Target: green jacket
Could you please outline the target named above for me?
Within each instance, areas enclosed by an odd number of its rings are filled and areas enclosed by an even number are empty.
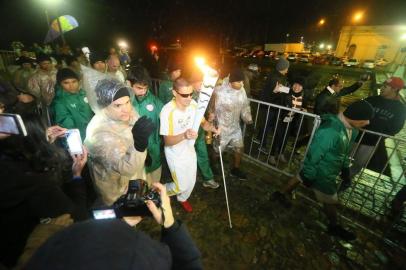
[[[53,100],[51,106],[54,117],[55,124],[68,129],[72,129],[76,128],[79,129],[82,141],[84,141],[86,134],[86,129],[88,124],[92,118],[94,114],[89,105],[86,96],[85,92],[82,88],[76,93],[74,94],[64,91],[59,85],[56,90],[55,98]]]
[[[156,127],[154,131],[149,138],[147,150],[152,160],[151,166],[146,167],[146,172],[149,173],[157,169],[161,166],[161,139],[159,133],[160,120],[159,116],[163,106],[162,102],[148,90],[146,95],[140,99],[134,98],[133,102],[133,106],[140,116],[146,116],[153,121]]]
[[[165,79],[161,81],[159,86],[158,93],[158,97],[159,99],[164,105],[169,102],[173,99],[173,95],[172,91],[173,87],[173,82],[168,78],[170,77],[166,77]]]
[[[348,168],[350,164],[349,155],[351,146],[358,134],[358,130],[353,128],[351,138],[348,137],[347,131],[344,125],[337,115],[329,114],[322,115],[322,125],[317,129],[304,162],[302,172],[312,185],[312,187],[326,194],[333,194],[337,192],[337,188],[336,179],[343,168]]]

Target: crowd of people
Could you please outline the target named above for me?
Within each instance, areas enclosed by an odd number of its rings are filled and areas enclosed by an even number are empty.
[[[185,225],[174,219],[169,196],[174,196],[187,213],[194,211],[189,199],[195,186],[198,169],[202,177],[202,186],[216,190],[221,185],[216,181],[212,166],[217,163],[218,152],[231,149],[234,155],[230,176],[237,180],[247,180],[247,175],[241,168],[244,145],[241,123],[253,124],[249,100],[249,75],[240,67],[235,65],[225,77],[203,73],[199,69],[187,70],[177,61],[169,62],[156,94],[152,92],[150,75],[146,68],[138,64],[127,66],[131,61],[128,55],[111,50],[107,56],[97,52],[51,56],[39,50],[34,59],[24,52],[15,61],[20,67],[12,73],[12,80],[0,79],[0,99],[1,113],[21,114],[28,136],[1,134],[0,162],[5,169],[1,170],[1,264],[10,267],[37,269],[49,268],[70,269],[83,265],[107,269],[119,265],[123,267],[146,267],[158,261],[172,269],[202,269],[199,251],[188,234]],[[283,190],[272,195],[273,199],[288,207],[290,203],[289,194],[301,183],[313,189],[316,197],[324,206],[324,210],[329,222],[328,233],[347,240],[352,240],[356,237],[337,223],[338,187],[335,179],[341,174],[344,189],[351,185],[351,178],[366,164],[362,157],[371,151],[370,145],[376,141],[376,137],[363,138],[355,156],[354,166],[350,166],[349,154],[361,127],[394,136],[403,126],[406,112],[399,100],[399,91],[405,87],[402,79],[393,76],[385,82],[380,95],[355,102],[343,111],[339,110],[340,97],[356,91],[365,83],[361,80],[344,89],[340,79],[334,77],[316,99],[314,113],[321,115],[322,123],[311,142],[302,170]],[[122,220],[90,220],[89,210],[95,207],[110,207],[128,190],[129,180],[142,179],[149,188],[158,191],[162,203],[159,209],[150,199],[145,202],[158,224],[162,225],[162,246],[141,233],[130,229],[140,221],[141,217],[127,217]],[[308,111],[308,98],[305,93],[306,77],[296,77],[287,81],[289,62],[281,57],[269,75],[260,100],[300,111]],[[276,163],[276,159],[285,160],[283,153],[286,146],[284,135],[296,131],[297,114],[292,112],[278,113],[272,109],[257,138],[261,141],[260,150],[271,154],[271,163]],[[83,143],[82,153],[70,155],[65,136],[70,129],[78,129]],[[204,116],[198,120],[198,129],[193,128],[198,108],[199,98],[206,87],[214,90]],[[277,130],[272,148],[268,150],[266,144],[269,132],[273,127]],[[108,253],[117,245],[123,246],[112,261]],[[165,163],[172,179],[162,179]],[[211,146],[206,140],[210,133],[215,137]],[[405,200],[403,192],[393,206]]]

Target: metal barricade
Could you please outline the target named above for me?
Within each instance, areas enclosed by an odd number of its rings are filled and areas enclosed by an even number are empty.
[[[365,227],[373,233],[401,246],[406,247],[406,240],[398,235],[406,233],[406,214],[400,209],[405,208],[406,196],[405,185],[406,187],[406,140],[402,138],[387,135],[367,130],[361,130],[360,139],[353,147],[351,154],[352,161],[351,172],[353,179],[351,187],[344,192],[339,193],[340,201],[345,207],[344,215],[359,225]],[[375,142],[373,145],[367,145],[365,140],[368,135],[370,143],[372,135]]]
[[[401,248],[405,251],[406,239],[400,236],[406,234],[406,211],[393,212],[394,201],[405,208],[406,192],[405,188],[406,180],[406,139],[391,136],[367,130],[361,130],[358,142],[354,144],[351,152],[353,181],[351,187],[345,191],[339,193],[340,202],[344,206],[340,213],[343,218],[374,235]],[[256,100],[250,99],[254,124],[252,129],[244,127],[245,157],[270,169],[290,177],[296,175],[300,170],[316,130],[319,126],[321,121],[319,116],[310,113]],[[365,136],[375,136],[376,144],[367,147],[362,143]],[[299,191],[299,195],[313,201],[306,193]],[[290,113],[294,113],[292,122],[287,119]],[[338,179],[339,186],[342,180]]]
[[[254,130],[248,130],[244,129],[244,141],[247,146],[245,150],[245,157],[258,163],[288,176],[296,175],[300,169],[306,154],[308,150],[308,146],[312,140],[314,134],[320,123],[320,117],[314,114],[253,99],[249,99],[250,101],[254,123]],[[268,147],[270,141],[270,146]]]
[[[0,70],[7,71],[7,67],[13,64],[14,64],[16,57],[17,59],[17,54],[13,51],[0,50]]]

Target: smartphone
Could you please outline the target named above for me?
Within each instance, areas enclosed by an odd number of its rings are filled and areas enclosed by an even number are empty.
[[[0,114],[0,133],[19,135],[27,136],[27,132],[23,121],[20,115],[16,114],[13,114],[4,113]]]
[[[78,129],[69,129],[65,134],[69,150],[70,153],[73,154],[82,154],[83,152],[82,147],[82,143],[80,133]]]
[[[112,219],[116,218],[116,215],[114,209],[94,209],[93,211],[92,209],[93,218],[96,219]]]
[[[278,89],[280,91],[278,92],[289,93],[290,89],[291,88],[281,85],[280,85]]]

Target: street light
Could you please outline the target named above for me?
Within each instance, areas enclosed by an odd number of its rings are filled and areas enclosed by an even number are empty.
[[[363,11],[360,11],[356,12],[353,16],[353,22],[356,23],[360,21],[363,17],[364,13]]]
[[[325,23],[325,18],[324,20],[323,18],[319,20],[318,24],[319,26],[323,26]]]
[[[324,49],[325,45],[324,43],[321,43],[319,46],[320,49]]]
[[[333,45],[327,45],[327,49],[330,50],[331,50],[332,46]]]

